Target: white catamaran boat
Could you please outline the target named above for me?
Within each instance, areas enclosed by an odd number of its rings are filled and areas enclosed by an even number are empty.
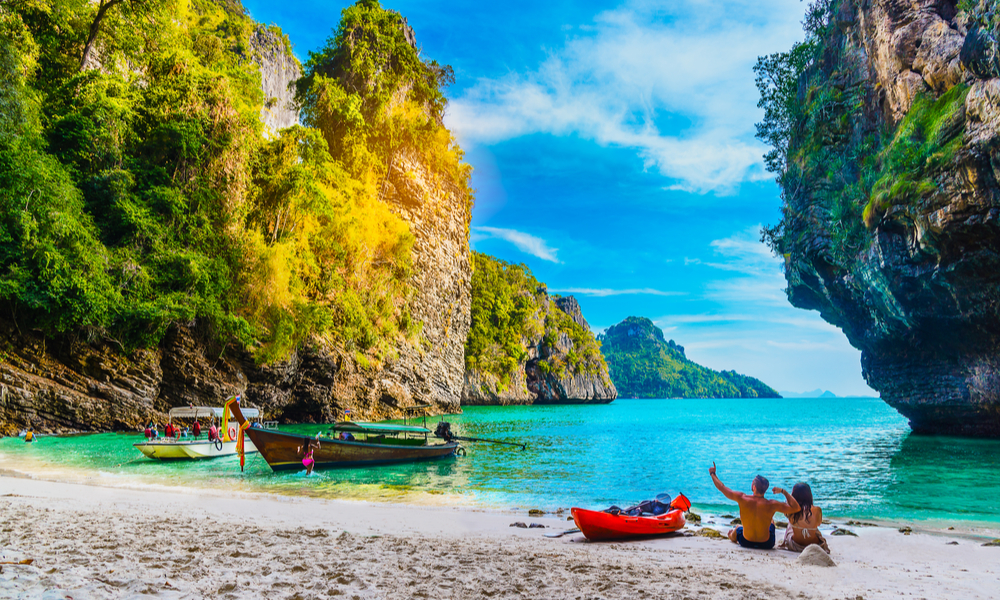
[[[164,460],[186,460],[212,458],[236,454],[236,435],[240,426],[234,419],[219,429],[219,439],[209,441],[207,431],[197,438],[182,435],[178,438],[170,437],[162,437],[134,444],[134,446],[149,458]],[[195,420],[204,419],[213,419],[220,423],[229,419],[231,415],[225,414],[224,408],[208,407],[177,407],[168,412],[169,422],[179,419]],[[259,413],[257,409],[248,408],[243,410],[243,414],[250,419],[259,419]],[[244,453],[258,452],[251,441],[246,439]],[[261,425],[258,420],[255,426]]]

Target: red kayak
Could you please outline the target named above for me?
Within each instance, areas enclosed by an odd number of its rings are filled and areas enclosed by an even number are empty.
[[[681,493],[671,503],[671,509],[664,514],[656,516],[632,516],[575,508],[570,509],[577,526],[588,540],[607,540],[661,535],[677,531],[686,525],[685,512],[690,509],[691,502]]]

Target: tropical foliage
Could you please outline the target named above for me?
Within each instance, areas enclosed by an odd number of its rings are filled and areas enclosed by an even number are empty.
[[[251,348],[262,362],[281,359],[309,337],[320,336],[376,361],[391,353],[401,339],[417,340],[421,328],[409,312],[412,233],[382,197],[385,177],[398,152],[424,160],[440,181],[468,197],[469,168],[440,119],[450,70],[420,58],[399,15],[370,0],[345,8],[341,24],[322,52],[311,55],[299,90],[304,122],[268,140],[258,117],[264,102],[251,37],[261,28],[232,0],[26,0],[0,4],[0,298],[10,320],[53,336],[62,333],[114,340],[125,350],[156,345],[172,324],[197,320],[224,346],[234,343]]]
[[[757,137],[772,147],[765,157],[767,168],[775,174],[781,190],[783,219],[776,225],[762,229],[762,239],[778,254],[799,256],[815,250],[816,241],[821,240],[836,266],[850,269],[872,242],[871,232],[896,206],[905,209],[936,194],[939,180],[962,140],[962,108],[968,87],[959,84],[939,97],[921,91],[900,123],[887,123],[880,117],[879,92],[865,85],[867,78],[852,61],[852,54],[823,51],[843,43],[834,17],[845,0],[817,0],[810,5],[804,25],[806,39],[788,51],[759,58],[755,70],[764,118],[757,126]],[[989,2],[965,2],[976,17],[985,22],[993,20]]]
[[[494,376],[502,388],[508,386],[515,371],[529,360],[529,346],[539,351],[538,367],[545,373],[561,378],[571,374],[604,372],[605,368],[599,345],[591,332],[577,323],[549,297],[545,285],[539,282],[525,264],[512,264],[482,253],[473,252],[471,326],[465,349],[466,368]]]
[[[620,323],[611,327],[598,337],[612,379],[621,398],[725,398],[780,397],[776,391],[757,379],[730,371],[718,372],[694,363],[687,358],[683,347],[670,340],[665,340],[662,330],[646,317],[629,317]]]

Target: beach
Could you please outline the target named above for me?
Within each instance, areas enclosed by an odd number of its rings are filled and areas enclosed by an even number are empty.
[[[526,512],[376,503],[183,488],[129,489],[40,480],[7,474],[0,476],[2,561],[35,560],[31,565],[5,565],[0,576],[0,598],[321,598],[637,598],[995,598],[1000,585],[1000,547],[983,547],[983,537],[917,529],[910,536],[888,527],[848,527],[859,536],[829,537],[837,567],[802,566],[793,552],[743,550],[727,541],[692,535],[633,542],[591,543],[578,534],[552,539],[543,535],[573,527],[564,515],[527,516]],[[509,526],[516,521],[543,524],[546,528],[524,529]]]

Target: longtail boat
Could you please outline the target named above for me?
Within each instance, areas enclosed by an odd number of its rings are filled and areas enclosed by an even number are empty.
[[[337,423],[331,430],[332,437],[313,437],[254,427],[244,416],[237,397],[227,402],[226,406],[239,424],[239,429],[236,449],[239,454],[244,442],[244,435],[248,436],[259,453],[274,471],[295,470],[305,469],[303,448],[313,447],[314,469],[363,466],[420,461],[451,457],[455,455],[460,446],[457,442],[430,443],[429,437],[430,431],[424,427],[347,422]],[[241,468],[244,461],[241,453]]]
[[[187,428],[182,431],[178,425],[178,435],[174,437],[157,437],[132,445],[149,458],[164,460],[187,460],[213,458],[237,454],[237,423],[229,420],[223,408],[199,406],[201,407],[179,407],[171,409],[168,414],[168,423],[172,423],[176,420],[191,420],[210,419],[221,423],[219,437],[211,440],[206,433],[196,437],[189,436]],[[245,416],[251,419],[259,419],[259,410],[247,408]],[[256,448],[251,443],[244,448],[244,452],[256,452]]]

